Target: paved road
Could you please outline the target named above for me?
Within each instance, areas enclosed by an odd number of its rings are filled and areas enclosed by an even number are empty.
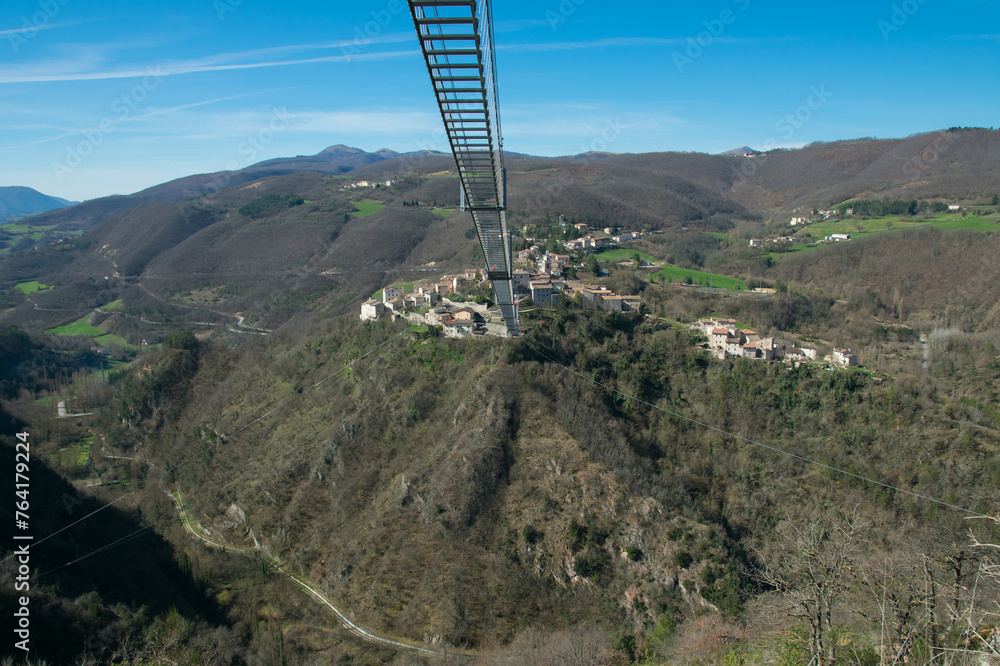
[[[57,412],[58,418],[72,418],[92,415],[94,413],[69,413],[66,405],[66,401],[59,401],[57,404]]]
[[[466,652],[445,653],[394,639],[379,636],[361,627],[352,621],[323,594],[296,574],[286,569],[274,559],[264,556],[265,561],[275,570],[291,579],[293,583],[322,605],[332,612],[339,622],[351,633],[365,641],[403,651],[452,660],[466,660],[474,656]],[[225,544],[210,538],[191,524],[178,491],[176,494],[168,493],[176,506],[185,529],[194,537],[214,548],[226,551],[234,551],[244,554],[261,553],[253,549]]]

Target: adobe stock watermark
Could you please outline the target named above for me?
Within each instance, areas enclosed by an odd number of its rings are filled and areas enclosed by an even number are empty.
[[[610,118],[605,119],[603,129],[587,145],[579,147],[579,154],[570,159],[571,165],[585,165],[595,161],[600,158],[594,153],[604,152],[624,134],[628,126],[622,123],[620,117]],[[562,194],[565,189],[577,180],[575,174],[569,170],[559,170],[556,178],[550,180],[540,195],[536,197],[523,199],[523,205],[525,209],[531,207],[544,209],[552,206],[556,198]]]
[[[372,20],[368,21],[362,26],[356,26],[352,42],[341,47],[342,53],[349,62],[352,56],[360,55],[363,49],[372,44],[375,39],[379,37],[392,22],[397,15],[407,11],[408,6],[406,0],[389,0],[384,8],[370,11]]]
[[[261,151],[275,140],[277,136],[289,127],[291,117],[286,106],[271,109],[271,118],[254,133],[248,135],[240,141],[234,150],[241,159],[231,159],[226,164],[225,170],[203,186],[196,189],[187,189],[182,193],[188,198],[181,212],[187,217],[194,210],[208,210],[214,200],[213,196],[230,186],[233,179],[233,172],[250,165],[257,159]]]
[[[891,13],[888,20],[881,19],[876,23],[885,41],[889,41],[892,34],[898,31],[909,22],[910,18],[914,16],[928,0],[906,0],[899,4],[893,4],[891,7]]]
[[[587,0],[562,0],[555,10],[550,9],[545,12],[545,18],[548,22],[552,30],[555,30],[566,22],[570,16],[574,14],[580,6],[584,4]]]
[[[710,20],[703,21],[704,30],[695,37],[687,39],[687,47],[682,51],[674,51],[673,56],[673,61],[679,72],[683,74],[687,66],[691,65],[722,37],[729,26],[736,22],[738,15],[733,9],[727,8],[722,10],[717,18]],[[751,0],[731,0],[732,4],[736,5],[741,12],[745,12],[751,5]]]
[[[277,135],[281,134],[289,125],[289,114],[286,106],[271,110],[271,117],[267,124],[261,127],[255,134],[249,135],[238,145],[236,150],[237,154],[244,158],[242,161],[234,159],[227,162],[226,169],[232,171],[252,164],[257,158],[260,152],[274,141]]]
[[[903,167],[903,174],[910,177],[916,177],[920,175],[923,170],[934,164],[939,160],[941,156],[948,152],[957,139],[953,132],[941,131],[932,143],[917,154],[907,160]]]
[[[827,89],[825,84],[818,87],[812,86],[810,90],[811,94],[806,101],[793,112],[788,114],[776,123],[775,128],[787,140],[791,140],[795,133],[811,120],[815,112],[819,111],[835,94]]]
[[[151,92],[155,91],[162,83],[164,76],[161,67],[147,67],[147,76],[129,91],[113,101],[110,108],[114,115],[103,118],[96,126],[82,131],[83,138],[75,144],[67,147],[65,159],[61,162],[53,161],[52,166],[54,174],[60,182],[77,168],[102,145],[108,136],[117,130],[118,126],[129,119],[136,109],[140,108]]]
[[[785,142],[790,141],[802,127],[809,123],[817,112],[824,107],[835,94],[824,85],[812,86],[809,95],[803,104],[776,121],[774,129]],[[743,158],[739,168],[734,168],[735,179],[731,185],[727,185],[724,181],[719,181],[716,187],[717,191],[724,195],[738,184],[743,182],[755,175],[762,165],[768,161],[768,153],[779,146],[779,139],[771,136],[761,148],[762,155],[753,157]]]
[[[220,21],[224,21],[227,14],[235,12],[237,7],[242,4],[243,0],[214,0],[213,7],[215,9],[217,16]]]
[[[49,25],[59,12],[71,0],[39,0],[37,4],[39,9],[30,16],[22,16],[22,27],[11,31],[6,35],[14,53],[18,53],[21,47],[26,44],[37,35],[40,30]]]

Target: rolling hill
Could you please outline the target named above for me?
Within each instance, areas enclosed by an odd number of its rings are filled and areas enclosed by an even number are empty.
[[[31,241],[21,240],[14,255],[0,264],[8,318],[23,317],[46,328],[79,318],[99,294],[130,294],[129,303],[162,311],[169,320],[217,320],[238,311],[265,328],[278,325],[300,306],[340,313],[397,276],[419,279],[429,272],[478,264],[476,241],[465,236],[470,220],[457,211],[458,185],[451,156],[427,152],[400,154],[386,150],[371,153],[336,145],[317,154],[263,162],[239,171],[190,176],[131,195],[99,199],[32,217],[30,223],[81,234],[27,253]],[[892,140],[869,139],[820,144],[746,157],[691,153],[597,154],[552,158],[508,154],[509,220],[514,228],[559,214],[599,227],[611,224],[634,229],[757,230],[766,219],[782,222],[791,210],[827,206],[851,197],[947,198],[960,201],[982,199],[1000,189],[1000,131],[956,130]],[[241,213],[241,208],[267,195],[301,197],[302,205],[268,211],[263,217]],[[56,288],[25,298],[13,286],[42,278]],[[395,182],[391,188],[351,190],[344,186],[364,180]],[[354,216],[356,202],[374,201],[374,215]],[[200,301],[208,293],[213,307]]]
[[[17,186],[0,186],[0,222],[9,221],[57,209],[73,206],[77,203],[60,198],[43,194],[29,187]]]
[[[797,207],[822,206],[854,196],[980,200],[998,190],[996,132],[965,130],[893,140],[846,141],[748,157],[674,153],[547,158],[507,155],[512,227],[556,217],[661,230],[635,247],[660,260],[769,280],[771,295],[666,284],[641,268],[605,267],[642,290],[645,312],[602,312],[577,303],[522,311],[523,337],[450,340],[400,321],[359,322],[356,304],[390,282],[418,281],[481,262],[449,155],[369,153],[339,146],[311,156],[254,164],[255,170],[198,176],[36,217],[75,226],[80,235],[14,252],[0,261],[1,426],[30,428],[40,527],[54,536],[33,550],[32,617],[40,634],[68,637],[40,644],[39,658],[70,664],[99,637],[104,663],[438,663],[361,643],[268,562],[321,592],[365,629],[423,646],[474,651],[480,663],[809,663],[810,627],[819,627],[843,662],[878,663],[886,646],[918,664],[934,651],[976,649],[986,644],[964,628],[985,632],[998,585],[978,576],[993,559],[971,546],[963,508],[993,514],[1000,480],[1000,241],[990,230],[902,229],[774,258],[742,237]],[[727,316],[795,345],[852,346],[866,368],[711,358],[688,322],[706,315]],[[127,339],[132,349],[108,353],[95,340],[43,334],[69,322]],[[196,528],[232,549],[213,552],[184,532],[174,507],[181,497]],[[56,419],[52,404],[69,395],[95,415]],[[361,180],[382,181],[379,187],[347,188]],[[10,613],[15,599],[4,593],[0,607]]]
[[[628,223],[668,224],[717,214],[781,217],[797,208],[827,207],[851,198],[915,198],[992,196],[1000,187],[1000,131],[959,129],[914,135],[903,139],[865,139],[813,144],[799,150],[775,150],[750,157],[696,153],[627,154],[594,153],[549,159],[508,152],[507,165],[513,189],[509,198],[513,209],[536,213],[549,206],[590,219],[623,215]],[[264,178],[302,172],[358,176],[413,174],[423,176],[454,168],[452,157],[426,150],[402,154],[386,149],[371,153],[337,144],[315,155],[267,160],[239,170],[192,175],[124,196],[106,197],[37,216],[31,223],[66,230],[86,230],[135,206],[152,203],[179,202]],[[656,211],[641,210],[647,204]]]

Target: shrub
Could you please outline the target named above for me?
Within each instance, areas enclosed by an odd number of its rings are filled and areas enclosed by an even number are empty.
[[[597,553],[587,553],[589,554],[576,556],[573,567],[577,574],[584,577],[590,578],[600,573],[603,567],[603,558]]]
[[[305,203],[301,196],[293,195],[287,195],[267,194],[243,206],[238,210],[239,214],[247,217],[258,218],[264,217],[275,214],[284,209],[293,207]]]

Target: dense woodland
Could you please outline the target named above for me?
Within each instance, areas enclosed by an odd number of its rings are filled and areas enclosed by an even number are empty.
[[[599,626],[606,637],[594,657],[659,663],[689,658],[804,661],[813,652],[829,663],[872,663],[884,629],[888,648],[917,661],[974,645],[998,591],[978,575],[990,552],[972,547],[963,513],[755,446],[758,441],[848,472],[986,513],[995,510],[999,414],[980,407],[995,404],[1000,358],[982,346],[943,345],[925,373],[913,357],[881,376],[708,359],[680,329],[659,330],[639,317],[603,315],[571,308],[534,316],[525,339],[489,343],[414,339],[396,329],[326,321],[230,349],[179,334],[145,363],[146,371],[125,376],[103,410],[98,429],[107,448],[93,456],[96,471],[139,487],[118,529],[102,520],[95,546],[148,522],[154,529],[129,547],[145,551],[162,534],[178,550],[162,561],[138,558],[158,576],[191,576],[189,606],[149,599],[131,610],[114,606],[132,593],[100,576],[101,560],[57,570],[82,543],[38,550],[55,571],[39,582],[47,601],[40,628],[66,613],[79,628],[102,625],[101,652],[186,659],[184,643],[223,659],[270,664],[280,654],[299,664],[335,655],[352,662],[358,648],[321,633],[299,616],[308,601],[245,557],[208,552],[179,531],[165,489],[179,488],[204,524],[236,545],[255,539],[265,550],[316,581],[368,627],[391,635],[430,636],[487,653],[531,630],[537,656],[560,650],[559,628]],[[313,390],[309,387],[383,341],[386,347]],[[47,657],[58,663],[80,651],[69,643]],[[239,433],[242,425],[275,406],[275,416]],[[809,571],[826,571],[821,588],[810,589]],[[879,601],[883,592],[892,602],[883,625]],[[262,617],[256,594],[277,606]],[[886,343],[905,359],[910,343]],[[747,439],[735,439],[685,419],[701,422]],[[990,525],[980,522],[977,535],[986,540]],[[226,520],[233,505],[246,519]],[[970,396],[984,397],[974,411]]]
[[[32,434],[32,512],[38,534],[54,534],[32,551],[34,635],[62,637],[35,643],[35,663],[180,663],[191,664],[436,663],[440,660],[361,641],[272,565],[276,562],[315,587],[365,629],[440,650],[465,651],[473,663],[706,664],[981,664],[997,658],[998,576],[1000,450],[1000,250],[996,233],[902,229],[808,252],[764,252],[745,243],[774,210],[706,184],[731,168],[705,156],[656,155],[579,160],[552,176],[544,160],[520,159],[513,185],[530,204],[510,216],[555,239],[557,219],[644,224],[663,231],[632,247],[657,259],[774,288],[773,295],[667,284],[639,262],[587,260],[579,273],[620,293],[642,293],[642,313],[602,313],[572,302],[522,313],[523,337],[449,340],[387,320],[359,323],[355,305],[389,281],[412,281],[478,261],[449,177],[397,171],[395,186],[353,195],[336,176],[294,172],[176,204],[163,199],[121,212],[74,240],[0,261],[5,284],[39,279],[56,288],[28,295],[5,288],[7,326],[0,330],[0,423],[5,437],[26,427]],[[841,370],[710,357],[685,321],[722,314],[793,345],[854,348],[864,367]],[[866,180],[889,152],[933,137],[893,143],[855,142],[773,154],[754,180],[758,197],[791,159],[807,165],[813,153],[871,155]],[[44,334],[89,312],[93,323],[129,342],[109,356],[86,339]],[[193,538],[178,519],[177,501],[202,533],[229,546],[223,553]],[[674,163],[703,163],[701,182],[666,174]],[[389,173],[389,159],[351,168],[362,173]],[[78,416],[56,419],[53,402],[65,399]],[[938,194],[907,190],[895,199],[909,204]],[[17,600],[5,585],[0,609],[9,618]],[[826,171],[814,203],[825,196],[835,177]],[[954,132],[948,150],[962,150],[967,132]],[[382,206],[359,216],[361,199]],[[7,578],[16,571],[9,557],[0,567]],[[0,448],[9,469],[14,449]],[[849,196],[874,201],[862,188]]]

